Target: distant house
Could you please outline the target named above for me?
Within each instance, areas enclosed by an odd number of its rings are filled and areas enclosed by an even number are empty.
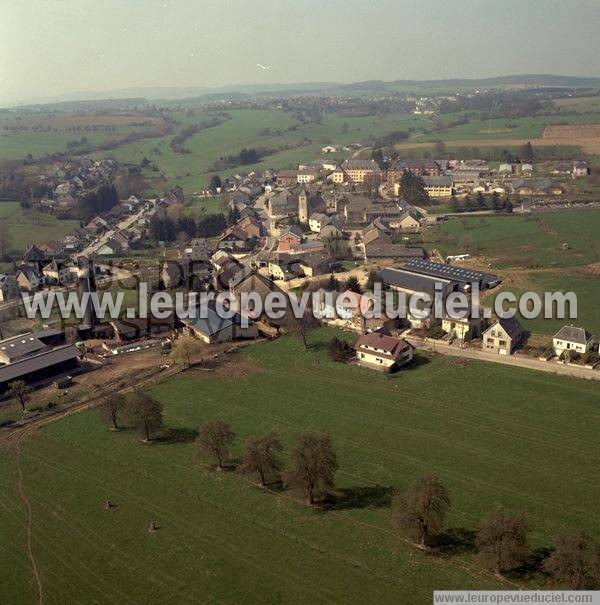
[[[422,178],[425,189],[430,197],[434,198],[449,197],[454,193],[452,177],[447,176],[427,176]]]
[[[74,265],[58,261],[55,259],[42,268],[45,283],[59,284],[63,285],[74,281],[77,273],[77,269]]]
[[[577,160],[573,162],[573,167],[571,172],[572,178],[578,178],[586,176],[590,174],[590,170],[589,166],[587,162],[583,160]]]
[[[339,147],[332,145],[326,145],[328,146],[324,146],[321,150],[321,153],[326,154],[333,153],[337,153],[335,152],[339,151]]]
[[[564,194],[565,191],[563,186],[559,182],[549,179],[516,179],[512,184],[513,193],[520,195],[554,195],[556,196]]]
[[[16,273],[16,280],[19,286],[22,291],[33,292],[40,289],[44,282],[43,274],[37,267],[27,266],[22,266]]]
[[[356,357],[358,363],[363,366],[388,372],[397,367],[405,365],[413,359],[413,347],[409,343],[402,339],[387,335],[381,332],[372,332],[360,336],[355,345]]]
[[[183,319],[184,331],[188,334],[196,337],[208,344],[223,342],[227,342],[239,339],[253,339],[258,337],[258,329],[255,323],[249,318],[243,319],[238,313],[231,318],[223,318],[217,313],[215,304],[209,303],[207,306],[197,309],[196,318]],[[243,325],[245,321],[248,325]]]
[[[34,266],[41,268],[43,264],[46,260],[46,256],[44,252],[39,248],[35,245],[30,245],[26,250],[22,257],[23,264]]]
[[[110,239],[97,249],[96,254],[100,256],[116,256],[123,253],[125,249],[122,244],[113,238],[108,238]]]
[[[245,232],[235,226],[232,226],[226,230],[219,240],[218,245],[218,249],[244,249],[248,238]]]
[[[481,318],[471,317],[469,313],[466,317],[450,317],[444,314],[441,325],[443,330],[447,333],[450,339],[456,338],[457,339],[463,341],[469,338],[475,338],[480,334],[482,322]]]
[[[523,338],[523,333],[519,322],[514,318],[500,318],[485,331],[482,336],[483,342],[483,350],[501,355],[511,355],[521,343]]]
[[[298,171],[292,170],[282,170],[277,173],[276,181],[277,185],[283,187],[289,187],[294,185],[298,183]]]
[[[369,159],[346,159],[341,166],[341,170],[349,181],[356,183],[363,183],[367,181],[373,181],[378,182],[381,178],[382,173],[379,166],[375,160]]]
[[[86,224],[84,228],[88,231],[95,233],[98,233],[103,231],[107,228],[108,224],[106,220],[101,217],[97,216]]]
[[[0,302],[5,302],[15,298],[19,296],[20,292],[20,288],[15,276],[7,274],[0,273]]]
[[[317,180],[318,174],[315,170],[302,170],[297,172],[297,182],[301,184],[308,184],[313,183]]]
[[[555,355],[560,356],[566,351],[572,351],[576,353],[583,354],[591,350],[594,342],[592,334],[583,328],[572,326],[563,326],[553,337],[553,348]]]
[[[282,231],[278,238],[278,245],[277,250],[281,252],[290,250],[302,242],[303,238],[303,230],[297,225],[291,225]]]

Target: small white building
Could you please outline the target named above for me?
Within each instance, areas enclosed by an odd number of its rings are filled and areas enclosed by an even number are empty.
[[[580,354],[584,354],[591,350],[594,342],[592,334],[583,328],[572,326],[564,326],[553,336],[553,348],[555,355],[560,357],[565,351],[572,351]]]

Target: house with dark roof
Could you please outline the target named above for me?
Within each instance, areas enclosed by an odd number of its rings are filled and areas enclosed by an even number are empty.
[[[204,305],[197,308],[195,317],[182,319],[184,326],[184,332],[201,340],[209,344],[244,339],[253,339],[258,337],[258,329],[255,323],[248,317],[243,317],[236,313],[233,317],[229,318],[220,316],[215,303],[212,301]]]
[[[570,325],[564,326],[553,336],[553,348],[555,355],[559,357],[566,352],[572,352],[580,354],[584,354],[592,349],[594,342],[593,336],[590,332],[583,328]]]
[[[486,330],[482,334],[483,345],[482,350],[500,355],[512,355],[517,347],[522,343],[523,337],[523,331],[518,321],[514,318],[499,318]]]
[[[409,363],[413,358],[413,353],[414,347],[405,340],[385,334],[382,330],[361,335],[355,345],[356,359],[359,364],[364,366],[386,372],[391,372],[394,368],[403,366]]]
[[[12,299],[17,298],[20,294],[20,288],[18,284],[14,275],[0,273],[0,302],[5,302]]]

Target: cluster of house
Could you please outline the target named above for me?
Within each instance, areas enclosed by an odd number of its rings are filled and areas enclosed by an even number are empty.
[[[98,160],[93,160],[89,158],[78,158],[80,159],[56,160],[50,163],[39,177],[40,185],[44,186],[47,194],[32,200],[35,206],[53,212],[70,210],[77,206],[78,201],[86,192],[111,179],[117,168],[115,160],[109,158]]]

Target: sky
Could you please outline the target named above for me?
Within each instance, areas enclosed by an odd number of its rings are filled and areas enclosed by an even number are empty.
[[[548,73],[565,75],[600,76],[600,0],[116,0],[0,0],[0,102],[15,102],[76,92],[105,91],[135,87],[190,86],[220,87],[225,85],[408,79],[469,78],[515,74]]]

